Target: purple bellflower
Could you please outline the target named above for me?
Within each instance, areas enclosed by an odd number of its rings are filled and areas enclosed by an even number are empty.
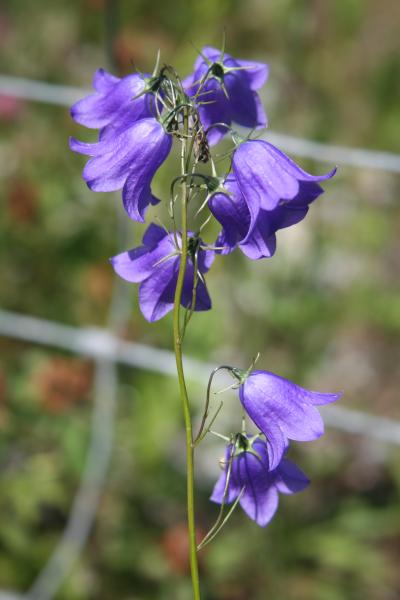
[[[151,224],[144,234],[142,246],[120,254],[111,259],[112,266],[119,276],[129,282],[140,283],[139,294],[139,305],[144,316],[149,322],[157,321],[173,309],[174,298],[180,262],[180,248],[176,246],[174,235],[165,231],[162,227]],[[194,254],[197,253],[197,266],[198,274],[195,306],[194,311],[203,311],[211,309],[211,301],[202,275],[208,271],[213,261],[214,252],[201,249],[201,240],[195,238],[189,233],[189,255],[184,281],[181,305],[189,309],[192,305],[194,276]],[[177,244],[182,241],[177,233]]]
[[[240,433],[239,440],[234,449],[232,444],[227,447],[225,461],[225,468],[214,487],[211,500],[220,504],[224,503],[229,504],[233,502],[240,496],[239,503],[246,514],[260,526],[265,527],[272,519],[278,507],[279,493],[288,494],[293,494],[301,491],[307,487],[309,480],[301,470],[289,460],[283,459],[276,468],[272,469],[268,446],[264,441],[258,438],[247,438]],[[228,473],[230,475],[226,486]]]
[[[71,109],[71,116],[76,122],[89,128],[101,128],[100,139],[107,137],[130,126],[137,120],[154,116],[154,98],[151,94],[145,93],[146,81],[144,76],[137,74],[131,74],[121,79],[117,78],[103,69],[99,69],[94,73],[93,84],[96,92],[76,102]]]
[[[238,245],[244,254],[251,259],[270,257],[274,254],[276,247],[276,232],[280,229],[296,224],[306,216],[309,205],[324,191],[317,182],[332,177],[336,170],[320,176],[312,176],[300,168],[289,158],[270,143],[259,140],[253,140],[242,143],[235,152],[233,158],[233,172],[226,179],[224,185],[230,195],[219,192],[210,197],[209,206],[211,211],[223,228],[215,245],[222,247],[221,254],[228,254]]]
[[[288,440],[309,441],[319,438],[324,432],[323,420],[315,406],[333,402],[341,397],[341,393],[335,394],[310,391],[268,371],[257,370],[250,373],[244,380],[240,386],[239,392],[240,400],[248,415],[266,437],[269,449],[270,469],[275,469],[281,460],[288,445]]]
[[[256,91],[265,84],[268,74],[268,66],[262,63],[240,60],[211,47],[204,47],[194,66],[194,72],[182,82],[189,96],[193,97],[199,92],[200,82],[208,71],[212,74],[200,91],[198,98],[200,119],[205,130],[212,125],[218,123],[224,123],[229,126],[233,121],[243,126],[251,128],[266,127],[266,116],[259,97]],[[211,128],[207,136],[210,145],[216,144],[227,132],[227,127],[219,125]]]
[[[83,171],[83,176],[89,188],[94,191],[115,191],[122,188],[122,197],[124,206],[129,217],[143,223],[145,211],[149,204],[156,204],[160,201],[151,193],[151,181],[156,171],[169,154],[172,143],[172,137],[156,119],[146,118],[134,122],[131,126],[116,134],[96,143],[85,143],[70,137],[70,146],[73,151],[93,157],[87,163]]]
[[[257,215],[260,209],[269,211],[284,203],[297,197],[301,198],[309,193],[311,185],[306,185],[304,190],[304,184],[315,184],[320,181],[330,178],[335,174],[336,168],[321,176],[313,176],[302,169],[286,155],[271,144],[263,140],[249,140],[240,144],[234,152],[232,163],[233,172],[248,206],[252,219]]]

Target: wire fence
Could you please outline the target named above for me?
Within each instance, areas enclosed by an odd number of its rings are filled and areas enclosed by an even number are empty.
[[[116,336],[106,329],[82,327],[77,328],[7,311],[0,310],[0,335],[66,350],[100,361],[109,361],[160,374],[175,377],[176,373],[175,358],[173,352],[158,349],[139,343],[128,342]],[[321,409],[328,425],[342,431],[354,434],[366,435],[377,440],[400,445],[400,422],[387,418],[370,415],[360,411],[336,406],[329,406]],[[185,357],[185,370],[188,378],[201,383],[207,381],[210,373],[216,365]]]
[[[86,327],[77,328],[26,315],[0,310],[0,335],[25,342],[49,346],[92,358],[95,362],[94,398],[91,431],[84,472],[76,495],[73,501],[67,525],[48,561],[39,574],[27,593],[21,594],[6,590],[0,591],[0,600],[52,600],[83,548],[90,532],[104,485],[111,456],[118,382],[117,363],[170,376],[175,376],[175,361],[173,353],[138,343],[127,342],[117,335],[127,318],[129,305],[125,289],[116,281],[106,329]],[[268,130],[265,137],[285,151],[305,158],[353,167],[384,170],[393,173],[400,173],[400,155],[396,154],[320,143]],[[363,435],[382,442],[400,445],[400,422],[390,419],[371,415],[339,406],[330,406],[323,409],[325,419],[328,425],[345,432]],[[0,94],[32,101],[67,107],[91,91],[84,89],[14,77],[0,75]],[[188,378],[204,383],[214,366],[186,356],[185,365]],[[119,239],[124,238],[124,224],[120,223]]]
[[[284,151],[299,156],[322,162],[353,167],[382,170],[395,173],[400,173],[400,155],[394,153],[369,150],[315,142],[310,140],[268,130],[264,137]],[[7,95],[27,100],[68,107],[84,95],[94,93],[91,90],[54,84],[9,76],[0,75],[0,94]]]

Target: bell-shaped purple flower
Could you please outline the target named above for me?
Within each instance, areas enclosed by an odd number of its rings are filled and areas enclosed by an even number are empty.
[[[93,157],[87,163],[83,171],[83,176],[89,188],[94,191],[115,191],[122,188],[123,203],[126,211],[132,219],[143,222],[146,208],[150,204],[156,204],[160,201],[151,194],[151,181],[156,171],[169,154],[172,143],[172,136],[166,132],[161,124],[153,118],[137,120],[132,125],[116,135],[108,137],[96,143],[86,143],[70,138],[70,146],[73,151]]]
[[[335,174],[336,168],[323,175],[314,176],[301,169],[298,165],[282,152],[271,144],[262,140],[248,140],[238,146],[233,155],[232,167],[236,180],[248,207],[253,224],[260,210],[272,211],[279,205],[283,205],[292,200],[306,201],[310,196],[313,200],[323,191],[317,183],[330,178]]]
[[[174,235],[165,231],[162,227],[151,224],[145,232],[141,246],[120,254],[111,259],[112,266],[119,276],[129,282],[140,283],[139,294],[139,304],[144,317],[151,322],[159,320],[173,308],[174,298],[180,262],[180,248],[176,246]],[[214,252],[201,249],[201,240],[197,240],[197,263],[198,275],[194,310],[199,311],[209,310],[211,306],[211,300],[202,275],[208,271],[213,261]],[[192,305],[194,278],[194,262],[191,253],[189,255],[184,280],[181,305],[189,309]],[[180,234],[176,234],[178,246],[181,242]],[[194,239],[190,232],[189,238]]]
[[[315,406],[333,402],[341,397],[341,393],[335,394],[310,391],[268,371],[257,370],[251,372],[240,386],[239,394],[242,405],[251,419],[266,437],[269,448],[270,468],[275,469],[278,465],[288,445],[288,440],[309,441],[319,438],[324,432],[323,420]]]
[[[279,493],[288,494],[293,494],[301,491],[307,487],[309,481],[305,474],[291,461],[283,459],[276,468],[271,469],[271,462],[269,454],[269,449],[266,443],[260,439],[256,439],[248,449],[232,449],[232,445],[229,445],[226,452],[224,472],[220,476],[212,492],[211,500],[220,504],[224,503],[229,504],[235,501],[240,494],[239,504],[248,516],[263,528],[271,521],[278,507],[279,499]],[[226,487],[226,480],[230,470],[228,485]],[[245,447],[247,440],[242,438]],[[231,460],[231,469],[228,468]]]
[[[144,93],[146,85],[144,77],[138,74],[131,74],[121,79],[114,76],[103,69],[98,69],[95,73],[93,80],[93,86],[96,92],[76,102],[71,109],[71,116],[76,122],[89,128],[98,128],[102,129],[100,136],[103,139],[130,126],[137,120],[154,116],[154,97],[148,93]]]
[[[222,55],[221,51],[211,47],[204,47],[194,66],[194,72],[184,80],[183,84],[186,91],[192,98],[199,91],[200,81],[208,71],[212,74],[200,91],[198,99],[200,119],[205,130],[215,123],[224,123],[229,126],[233,121],[248,128],[266,127],[266,116],[259,97],[256,92],[266,81],[268,74],[268,66],[261,63],[236,59],[226,53]],[[227,128],[219,125],[209,130],[208,140],[211,145],[216,144],[227,132]]]
[[[285,155],[269,143],[257,140],[242,143],[235,152],[233,158],[233,171],[227,178],[224,185],[230,195],[219,192],[212,196],[209,202],[210,209],[223,228],[215,245],[223,248],[222,254],[230,253],[238,244],[244,254],[252,259],[272,256],[276,248],[276,232],[280,229],[296,224],[307,215],[309,204],[324,192],[317,182],[331,177],[335,174],[335,169],[322,176],[312,176],[304,171]]]

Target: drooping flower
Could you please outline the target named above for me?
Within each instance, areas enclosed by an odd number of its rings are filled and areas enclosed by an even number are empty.
[[[230,253],[238,244],[245,256],[254,259],[273,256],[276,248],[276,232],[280,229],[296,224],[306,216],[310,203],[323,193],[323,188],[316,182],[332,177],[336,170],[320,176],[312,176],[300,168],[288,157],[269,143],[259,140],[251,140],[240,145],[233,155],[233,171],[225,181],[224,186],[230,194],[216,193],[209,200],[210,210],[223,227],[215,245],[223,248],[222,254]]]
[[[186,91],[191,97],[195,96],[199,90],[201,80],[208,71],[211,75],[201,89],[197,99],[200,117],[204,129],[221,122],[229,126],[233,122],[249,128],[265,127],[266,123],[266,116],[259,97],[256,91],[265,84],[268,74],[268,65],[261,63],[237,59],[212,47],[204,47],[195,63],[193,73],[184,80],[183,84]],[[211,128],[208,134],[208,140],[211,145],[216,144],[227,132],[227,128],[219,125]]]
[[[309,441],[319,438],[324,432],[323,420],[315,406],[322,405],[333,402],[340,398],[341,394],[322,393],[308,390],[279,376],[267,371],[257,370],[251,372],[240,385],[239,392],[240,400],[248,415],[266,437],[269,449],[270,463],[270,469],[276,469],[288,445],[288,440]]]
[[[103,139],[130,126],[137,120],[151,117],[155,115],[154,98],[150,93],[144,93],[146,85],[145,77],[138,74],[131,74],[120,79],[114,76],[103,69],[99,69],[94,73],[93,84],[96,92],[76,102],[71,109],[71,116],[76,122],[89,128],[101,128],[100,138]]]
[[[240,494],[239,504],[249,517],[259,525],[264,527],[271,521],[278,507],[279,499],[279,493],[288,494],[293,494],[301,491],[307,487],[309,481],[305,474],[293,463],[287,459],[283,459],[276,468],[272,469],[269,448],[265,442],[258,438],[254,440],[240,435],[234,449],[231,444],[227,448],[225,458],[225,467],[216,484],[210,500],[220,504],[229,504],[235,501]],[[228,485],[225,484],[229,473]]]
[[[173,234],[166,231],[161,227],[151,223],[144,235],[142,246],[120,254],[111,259],[112,266],[119,276],[129,282],[140,283],[139,294],[139,304],[144,317],[151,322],[161,319],[166,314],[173,309],[174,298],[180,262],[180,251],[181,235],[177,234],[177,246]],[[189,232],[189,252],[184,281],[181,303],[185,308],[191,308],[193,296],[195,253],[197,253],[197,268],[198,272],[196,294],[196,299],[194,310],[199,311],[209,310],[211,306],[211,300],[202,276],[211,266],[214,256],[212,251],[204,250],[200,247],[202,243],[200,239],[195,239]]]
[[[165,131],[163,126],[156,120],[151,118],[137,120],[129,127],[115,135],[107,137],[96,143],[85,143],[70,137],[70,146],[73,151],[93,157],[87,163],[83,171],[83,176],[89,188],[94,191],[115,191],[122,188],[123,203],[126,211],[132,219],[143,222],[145,211],[149,204],[156,204],[160,201],[151,194],[151,181],[156,171],[169,154],[172,143],[172,136]]]

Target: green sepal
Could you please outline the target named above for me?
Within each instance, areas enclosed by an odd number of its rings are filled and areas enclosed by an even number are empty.
[[[248,438],[244,433],[238,433],[233,436],[234,450],[233,458],[234,458],[245,452],[255,455],[261,462],[261,458],[257,451],[252,447],[255,441],[261,438],[261,434],[256,434]]]

